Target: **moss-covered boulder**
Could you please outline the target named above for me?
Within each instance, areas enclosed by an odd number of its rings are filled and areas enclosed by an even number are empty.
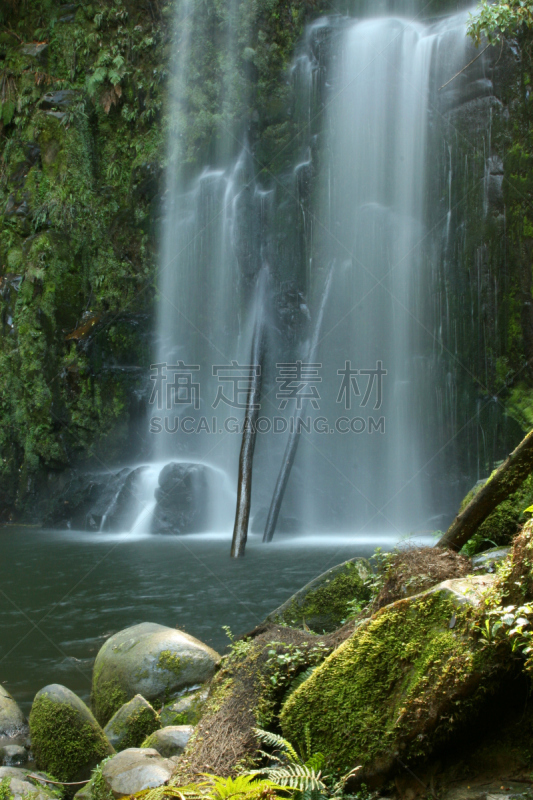
[[[12,800],[21,800],[26,797],[29,800],[57,800],[60,794],[39,781],[29,770],[12,767],[0,767],[0,795],[3,799]]]
[[[174,762],[164,758],[154,749],[148,748],[130,748],[121,752],[103,764],[101,770],[102,785],[100,787],[101,794],[118,798],[131,795],[146,789],[157,787],[169,781],[175,768]]]
[[[363,607],[370,599],[370,591],[367,581],[371,573],[370,564],[363,558],[354,558],[332,568],[319,576],[305,586],[269,615],[266,621],[275,624],[283,624],[299,628],[306,627],[317,633],[330,632],[338,628],[350,613]]]
[[[27,732],[27,725],[26,720],[21,710],[9,692],[0,684],[0,737],[12,737]]]
[[[103,725],[126,702],[139,693],[149,701],[165,702],[182,689],[204,683],[212,677],[220,657],[216,652],[195,638],[181,631],[153,623],[142,623],[119,632],[108,639],[97,655],[93,673],[92,702],[96,717]]]
[[[194,727],[190,725],[177,725],[164,727],[150,735],[142,744],[142,748],[152,748],[156,750],[164,757],[168,758],[179,755],[184,751],[186,746],[194,731]]]
[[[324,753],[329,766],[344,772],[358,765],[362,765],[361,777],[368,779],[386,775],[395,765],[397,756],[405,763],[427,755],[472,715],[491,686],[491,679],[505,666],[495,662],[498,650],[483,647],[472,632],[471,623],[477,608],[494,582],[494,577],[485,575],[446,581],[429,591],[385,607],[357,627],[352,636],[333,652],[287,700],[280,715],[284,735],[291,741],[298,741],[308,725],[313,748]]]
[[[132,700],[122,706],[113,716],[104,729],[105,736],[117,751],[133,747],[139,747],[146,738],[161,727],[159,716],[152,706],[140,695],[136,695]]]
[[[180,725],[196,725],[200,718],[208,696],[208,689],[202,689],[197,691],[188,693],[165,705],[160,714],[160,718],[162,727]]]
[[[33,703],[29,719],[33,753],[37,767],[51,774],[59,781],[69,782],[88,778],[91,770],[104,758],[115,751],[106,738],[103,731],[85,703],[66,687],[56,684],[45,687],[37,693]]]

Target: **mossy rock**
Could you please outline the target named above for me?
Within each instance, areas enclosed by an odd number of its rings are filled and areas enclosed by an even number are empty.
[[[29,800],[57,800],[61,795],[59,792],[47,787],[33,777],[33,773],[29,770],[13,767],[0,767],[0,797],[4,800],[21,800],[26,797]]]
[[[67,782],[82,780],[89,777],[91,770],[104,758],[115,751],[106,738],[103,731],[85,703],[66,687],[56,684],[45,687],[37,693],[33,703],[29,719],[33,753],[37,767],[53,775],[57,780]]]
[[[151,702],[156,701],[163,703],[183,689],[204,683],[212,677],[220,657],[216,652],[198,640],[181,631],[153,623],[142,623],[119,632],[108,639],[97,655],[93,672],[92,703],[97,719],[104,725],[126,701],[139,694]]]
[[[208,693],[208,689],[203,689],[196,692],[189,693],[176,699],[165,705],[160,714],[161,725],[164,727],[168,726],[183,725],[196,725],[200,718],[207,699]]]
[[[354,603],[362,607],[370,600],[370,590],[366,583],[371,574],[371,568],[367,561],[361,558],[354,558],[332,568],[316,578],[301,589],[267,617],[267,621],[276,624],[283,624],[298,628],[306,627],[315,633],[331,632],[339,628],[354,607]]]
[[[359,625],[352,636],[330,655],[288,699],[280,715],[284,735],[291,741],[298,741],[307,726],[314,749],[324,753],[329,767],[344,772],[358,765],[362,766],[361,779],[373,779],[387,776],[396,764],[397,755],[405,764],[426,756],[440,743],[451,737],[456,728],[470,719],[482,701],[501,665],[495,663],[497,648],[483,649],[471,629],[471,618],[482,601],[485,593],[494,583],[494,576],[484,575],[446,581],[431,590],[385,607]]]
[[[140,695],[136,695],[132,700],[122,706],[114,715],[105,727],[104,732],[112,746],[118,751],[133,747],[139,747],[146,738],[161,727],[159,716],[152,706]]]

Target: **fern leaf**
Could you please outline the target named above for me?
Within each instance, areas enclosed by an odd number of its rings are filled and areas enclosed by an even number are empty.
[[[254,732],[258,739],[269,747],[276,748],[282,751],[292,763],[300,764],[301,761],[293,746],[285,739],[281,736],[258,728],[254,728]]]

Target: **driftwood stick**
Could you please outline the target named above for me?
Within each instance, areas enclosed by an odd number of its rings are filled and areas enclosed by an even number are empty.
[[[449,528],[437,543],[437,547],[445,547],[458,551],[472,536],[481,524],[498,505],[519,488],[525,479],[533,470],[533,429],[526,436],[471,500],[462,512],[458,514]]]
[[[259,277],[258,306],[252,341],[250,363],[253,370],[247,397],[247,406],[243,426],[243,434],[240,455],[236,512],[231,551],[231,558],[244,557],[248,533],[251,500],[253,461],[256,437],[256,425],[260,410],[260,400],[266,337],[266,330],[264,314],[265,291],[266,275]]]
[[[302,409],[297,412],[294,422],[294,426],[290,433],[274,490],[263,536],[263,543],[271,542],[273,538],[284,496],[300,439],[301,421],[307,404],[303,401]],[[308,361],[313,362],[316,356],[326,303],[329,295],[334,269],[334,261],[327,276],[320,307],[308,353]]]

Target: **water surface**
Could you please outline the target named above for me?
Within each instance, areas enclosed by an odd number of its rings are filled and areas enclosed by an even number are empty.
[[[378,545],[390,550],[398,539],[394,536],[364,536],[280,537],[270,545],[262,545],[259,536],[251,536],[245,559],[229,559],[230,535],[203,534],[180,537],[55,531],[5,527],[0,529],[0,680],[28,713],[34,694],[47,683],[63,683],[86,700],[89,696],[92,665],[97,652],[109,634],[146,620],[182,629],[221,651],[229,642],[221,626],[228,625],[236,635],[247,632],[303,585],[333,565],[355,556],[369,556]]]

